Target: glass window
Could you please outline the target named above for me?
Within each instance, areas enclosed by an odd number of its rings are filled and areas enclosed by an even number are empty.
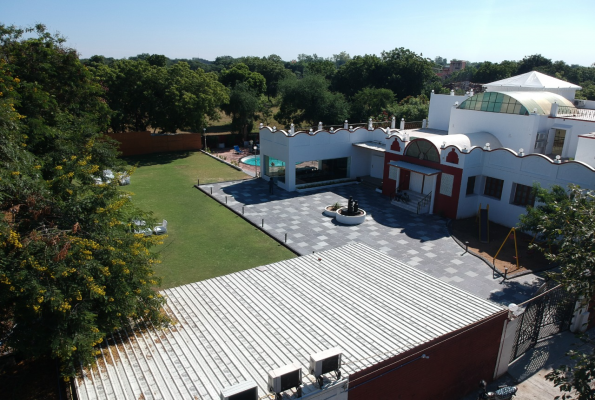
[[[418,139],[411,142],[408,146],[405,153],[406,156],[414,157],[418,159],[431,161],[439,163],[440,161],[439,155],[437,150],[434,145],[430,142],[426,140],[422,139]]]
[[[265,164],[263,170],[264,174],[285,184],[285,163],[282,161],[265,155],[264,158]],[[256,160],[260,161],[260,157]]]
[[[466,195],[470,195],[474,194],[474,190],[475,186],[476,176],[470,176],[468,178],[466,190]]]
[[[535,196],[533,192],[533,188],[532,187],[520,184],[515,184],[514,193],[514,197],[512,203],[513,204],[521,206],[533,206],[535,201]]]
[[[490,177],[486,177],[486,181],[484,191],[484,195],[500,199],[502,194],[503,183],[504,181],[499,179]]]
[[[348,178],[349,176],[349,157],[343,158],[307,161],[296,164],[295,174],[296,178],[296,185],[300,185],[320,182],[331,181]]]

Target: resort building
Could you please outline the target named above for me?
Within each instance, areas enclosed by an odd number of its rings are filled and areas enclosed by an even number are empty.
[[[366,176],[382,179],[382,193],[392,198],[398,193],[407,192],[411,203],[392,202],[418,213],[439,213],[449,218],[463,218],[475,215],[479,207],[490,207],[490,220],[509,226],[515,225],[525,206],[535,204],[530,190],[535,182],[544,186],[577,184],[584,188],[595,189],[595,101],[575,100],[575,93],[580,87],[537,72],[528,73],[484,85],[484,92],[460,96],[431,94],[428,120],[415,129],[408,129],[402,120],[398,129],[394,120],[390,127],[375,126],[371,120],[366,126],[353,128],[347,123],[340,129],[324,129],[321,122],[316,130],[296,132],[293,127],[288,131],[261,126],[260,133],[262,174],[265,179],[276,179],[279,185],[288,191],[301,190],[314,186],[336,184]]]

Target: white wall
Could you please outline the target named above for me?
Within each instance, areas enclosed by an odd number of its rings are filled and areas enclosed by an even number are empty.
[[[548,127],[552,129],[564,129],[567,131],[563,150],[562,157],[571,157],[576,159],[576,154],[578,150],[578,136],[587,134],[595,131],[595,121],[583,121],[565,118],[548,118]],[[550,155],[553,144],[554,132],[550,130],[550,135],[548,138],[548,147],[546,153]],[[588,163],[593,166],[595,166],[594,160]]]
[[[575,160],[583,162],[591,166],[595,166],[595,136],[591,137],[579,137],[578,140],[577,150],[575,156]]]
[[[463,96],[454,96],[432,93],[430,98],[429,115],[428,113],[429,128],[443,130],[448,130],[451,110],[456,102],[460,104],[470,96],[465,95]]]
[[[369,132],[366,128],[357,128],[352,132],[344,129],[340,129],[332,133],[324,130],[311,133],[305,132],[300,132],[290,137],[285,131],[272,132],[270,128],[264,126],[260,131],[260,141],[262,158],[266,155],[282,160],[286,163],[286,183],[280,185],[287,190],[295,190],[295,164],[300,162],[347,157],[351,157],[349,177],[354,178],[360,176],[370,175],[371,160],[370,155],[373,150],[368,150],[352,145],[356,143],[374,141],[378,141],[389,146],[389,141],[386,134],[386,130],[379,128]]]
[[[547,157],[539,155],[529,155],[519,158],[509,151],[503,149],[488,151],[477,148],[467,154],[461,154],[461,158],[476,157],[482,152],[482,159],[481,167],[471,165],[470,160],[465,159],[466,166],[464,170],[457,216],[459,218],[475,216],[480,203],[484,209],[488,203],[490,207],[490,220],[511,227],[516,225],[519,215],[525,212],[525,207],[510,204],[513,194],[513,183],[532,186],[534,182],[539,182],[543,187],[547,188],[555,184],[565,187],[571,183],[577,184],[584,188],[595,189],[595,169],[579,162],[569,162],[558,164],[551,162]],[[483,195],[486,176],[504,180],[502,194],[499,200],[495,198]],[[477,175],[475,191],[475,195],[465,196],[467,177]]]
[[[460,109],[452,108],[449,129],[449,134],[464,134],[484,131],[492,134],[501,142],[502,146],[517,151],[522,148],[526,151],[533,149],[535,142],[540,119],[547,119],[547,116],[542,116],[534,114],[528,116],[480,111]]]

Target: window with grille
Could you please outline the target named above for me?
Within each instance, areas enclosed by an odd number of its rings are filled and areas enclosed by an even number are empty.
[[[522,206],[526,206],[528,205],[533,206],[535,201],[535,196],[533,192],[533,187],[520,184],[515,184],[515,189],[513,201],[512,203],[516,205]]]
[[[494,197],[500,199],[502,194],[502,190],[504,181],[499,179],[490,177],[486,177],[486,181],[484,191],[484,195]]]

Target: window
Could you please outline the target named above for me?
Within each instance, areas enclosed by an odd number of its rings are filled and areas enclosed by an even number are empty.
[[[486,177],[486,181],[484,191],[484,195],[494,197],[500,199],[502,194],[503,182],[505,181],[490,177]]]
[[[533,206],[535,201],[535,196],[533,192],[533,188],[532,187],[520,184],[515,184],[514,193],[514,197],[512,203],[513,204],[521,206],[526,206],[528,205]]]
[[[466,195],[470,195],[474,194],[474,190],[475,186],[476,176],[470,176],[468,178],[466,190]]]
[[[557,155],[562,155],[562,152],[564,144],[566,134],[566,130],[558,129],[555,130],[554,141],[552,150],[552,154]]]
[[[407,146],[405,154],[407,156],[414,157],[421,160],[426,160],[438,163],[440,162],[440,158],[437,150],[435,146],[430,142],[424,139],[415,139]]]

